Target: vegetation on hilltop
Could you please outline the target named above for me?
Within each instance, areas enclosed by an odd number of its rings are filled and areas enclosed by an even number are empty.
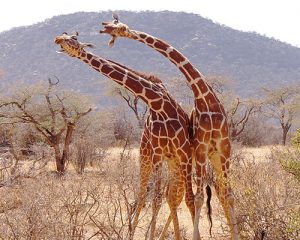
[[[268,38],[254,33],[248,33],[237,31],[225,26],[217,24],[198,15],[179,12],[131,12],[119,11],[120,19],[134,29],[141,30],[165,40],[184,53],[195,65],[200,71],[207,75],[213,74],[225,76],[235,80],[238,93],[243,96],[255,93],[258,86],[274,86],[289,83],[296,83],[300,78],[300,49],[273,39]],[[21,27],[0,33],[0,57],[1,85],[7,86],[15,82],[34,82],[41,79],[45,79],[52,74],[67,80],[65,84],[68,88],[99,95],[103,94],[103,81],[99,81],[99,76],[88,69],[79,62],[57,54],[54,42],[55,37],[65,31],[69,32],[78,31],[80,40],[94,43],[97,47],[95,53],[122,63],[134,69],[158,74],[167,82],[171,79],[180,75],[179,71],[163,57],[147,47],[130,40],[118,39],[113,49],[107,47],[108,37],[99,34],[100,22],[111,20],[111,12],[96,12],[86,13],[81,12],[72,14],[57,16],[40,23],[25,27]],[[103,104],[107,105],[109,102],[103,100]]]

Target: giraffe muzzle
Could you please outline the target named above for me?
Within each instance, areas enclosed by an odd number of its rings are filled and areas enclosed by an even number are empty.
[[[61,44],[63,40],[61,38],[57,37],[54,42],[57,44]]]
[[[104,33],[110,34],[114,29],[113,27],[106,25],[104,25],[104,29],[103,29],[99,31],[101,34]]]

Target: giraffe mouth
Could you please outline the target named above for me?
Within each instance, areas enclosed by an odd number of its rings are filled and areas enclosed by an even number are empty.
[[[101,35],[103,33],[111,34],[111,32],[115,29],[108,23],[104,22],[101,24],[105,27],[103,29],[99,31]]]
[[[62,48],[61,44],[60,46],[61,48],[55,51],[58,53],[64,53],[66,51]]]
[[[60,49],[55,52],[59,53],[64,53],[66,51],[64,49]]]
[[[56,42],[54,43],[60,45],[60,49],[56,51],[58,53],[62,53],[66,51],[62,48],[62,44],[63,40],[59,37],[57,37],[54,42]]]

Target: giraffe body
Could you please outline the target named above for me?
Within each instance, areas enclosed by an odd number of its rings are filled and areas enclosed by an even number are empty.
[[[149,107],[150,113],[145,123],[145,129],[141,139],[140,154],[140,190],[136,212],[134,219],[132,233],[129,237],[132,240],[134,231],[137,225],[139,214],[144,204],[147,187],[151,172],[156,172],[158,176],[161,171],[162,160],[165,159],[168,165],[169,173],[167,199],[168,204],[170,208],[170,215],[173,221],[175,236],[176,240],[180,240],[179,225],[177,214],[177,208],[182,199],[185,191],[186,202],[192,215],[194,215],[194,197],[192,189],[187,183],[191,181],[192,162],[191,153],[191,144],[188,136],[189,124],[189,119],[187,115],[166,90],[160,80],[146,76],[115,62],[96,56],[91,53],[85,51],[85,47],[92,46],[92,45],[81,43],[77,41],[77,35],[70,36],[65,33],[55,39],[55,43],[61,46],[61,52],[66,52],[69,56],[78,58],[94,69],[121,85],[143,100]],[[153,210],[153,214],[150,235],[150,239],[154,238],[156,218],[161,205],[160,186],[160,178],[155,183],[155,195],[152,206]]]
[[[206,171],[207,159],[212,165],[216,175],[215,189],[224,210],[227,221],[230,228],[232,239],[237,240],[239,236],[234,210],[234,199],[228,178],[230,163],[231,146],[229,138],[229,133],[226,114],[223,106],[210,86],[206,82],[204,77],[190,62],[186,57],[173,47],[164,41],[145,33],[130,29],[127,25],[120,23],[117,18],[117,21],[102,24],[105,28],[99,32],[110,34],[112,38],[108,45],[112,46],[117,37],[124,37],[138,41],[156,50],[170,60],[183,73],[190,85],[194,95],[195,101],[195,106],[191,114],[194,132],[193,143],[194,154],[196,163],[197,191],[195,198],[195,206],[196,210],[194,222],[194,230],[193,239],[199,239],[198,228],[201,208],[204,201],[204,195],[203,190],[206,179]]]

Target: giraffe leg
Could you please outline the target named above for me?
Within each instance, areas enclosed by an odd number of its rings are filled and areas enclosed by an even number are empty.
[[[169,175],[167,196],[167,202],[169,206],[174,229],[175,240],[180,240],[180,233],[179,222],[177,214],[177,209],[183,197],[184,193],[184,187],[185,187],[182,175],[180,161],[177,162],[177,161],[173,159],[168,161],[169,168],[170,170]]]
[[[195,197],[195,216],[193,234],[193,240],[200,240],[199,226],[201,210],[202,207],[204,202],[204,193],[203,191],[206,173],[206,165],[207,147],[204,145],[206,144],[202,144],[197,147],[195,154],[196,166],[196,177],[197,191]]]
[[[176,206],[176,210],[182,201],[184,194],[184,185],[180,186],[179,182],[177,185],[177,189]],[[159,240],[161,240],[165,239],[166,233],[167,235],[168,228],[172,220],[172,214],[170,213],[166,223],[161,234],[159,238]],[[169,189],[169,185],[166,192],[166,196],[168,196]]]
[[[151,240],[155,238],[155,234],[157,218],[158,214],[162,204],[162,191],[161,187],[162,173],[162,163],[160,160],[158,161],[154,159],[153,160],[154,164],[155,162],[154,169],[154,195],[152,205],[152,217],[150,229],[150,238]],[[160,159],[162,157],[158,156],[154,156],[154,158]]]
[[[173,215],[169,214],[167,221],[163,229],[159,238],[159,240],[161,240],[165,239],[166,233],[167,235],[168,228],[172,220],[172,216]]]
[[[136,227],[137,227],[140,213],[145,204],[145,196],[146,198],[147,188],[148,184],[150,175],[152,172],[152,163],[149,156],[147,155],[141,156],[140,169],[140,187],[137,200],[137,204],[135,212],[134,219],[132,224],[132,228],[130,232],[130,236],[129,239],[133,239],[134,234]]]
[[[194,224],[195,213],[195,209],[194,198],[195,198],[192,187],[192,154],[188,155],[185,155],[184,152],[182,152],[180,157],[181,163],[182,180],[184,182],[185,194],[185,201],[188,208],[190,212],[192,219],[192,220]],[[190,146],[189,148],[185,150],[185,153],[189,153],[190,151]],[[181,201],[180,199],[180,202],[177,204],[179,205]]]
[[[181,179],[177,181],[177,193],[175,205],[176,210],[182,201],[185,192],[185,200],[187,207],[188,207],[192,217],[192,221],[194,222],[195,211],[194,198],[194,194],[192,188],[192,155],[190,150],[190,145],[187,145],[182,147],[182,149],[177,151],[178,157],[179,160],[180,158],[180,163],[177,163],[175,158],[174,164],[169,163],[169,167],[170,165],[174,165],[169,168],[175,167],[173,168],[176,169],[176,175],[177,179]],[[159,239],[161,240],[164,239],[167,232],[169,226],[172,220],[172,214],[171,212],[161,234]],[[168,197],[169,187],[169,185],[166,194]]]
[[[231,189],[228,177],[229,164],[230,150],[229,140],[224,152],[224,147],[218,152],[214,152],[208,155],[216,174],[216,181],[215,186],[218,197],[222,205],[230,230],[231,234],[231,238],[234,240],[240,240],[237,223],[234,211],[234,198],[232,189]]]

